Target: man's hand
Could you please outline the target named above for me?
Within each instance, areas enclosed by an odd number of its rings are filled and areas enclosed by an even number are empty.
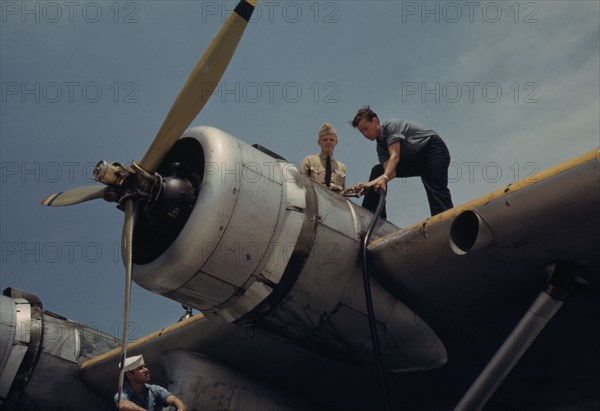
[[[382,175],[366,184],[365,183],[366,188],[370,189],[374,189],[376,191],[383,190],[385,193],[387,189],[387,185],[389,178],[384,174]]]
[[[333,183],[331,183],[329,187],[330,190],[337,193],[341,193],[343,190],[344,189],[340,186]]]

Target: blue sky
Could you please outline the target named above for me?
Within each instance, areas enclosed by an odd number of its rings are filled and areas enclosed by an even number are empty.
[[[368,104],[382,117],[414,120],[438,131],[451,150],[450,184],[455,206],[600,146],[599,48],[600,5],[598,1],[451,2],[341,1],[272,1],[262,2],[214,96],[192,124],[216,126],[249,143],[260,143],[297,164],[308,153],[317,152],[316,135],[323,121],[336,126],[340,141],[335,156],[348,166],[348,184],[364,181],[376,160],[375,147],[347,124],[359,107]],[[2,89],[0,135],[2,172],[0,204],[1,262],[1,288],[16,287],[38,294],[47,309],[117,336],[120,331],[124,276],[119,254],[122,214],[111,204],[99,201],[54,210],[38,204],[48,194],[90,183],[91,168],[99,160],[126,162],[142,157],[188,74],[236,3],[230,1],[142,1],[22,2],[2,0],[0,73]],[[174,322],[183,311],[179,305],[134,286],[131,319],[137,326],[135,338]],[[406,226],[428,217],[428,206],[420,179],[394,180],[390,185],[388,216],[397,225]]]

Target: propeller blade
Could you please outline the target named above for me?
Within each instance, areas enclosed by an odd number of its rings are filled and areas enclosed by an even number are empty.
[[[95,185],[85,186],[71,189],[48,196],[41,203],[42,205],[55,207],[72,205],[96,199],[102,198],[106,187]]]
[[[166,154],[177,140],[198,114],[212,94],[223,74],[241,38],[258,0],[241,0],[219,31],[190,74],[148,150],[139,164],[145,170],[151,173],[155,171]]]
[[[124,306],[123,321],[122,338],[120,362],[120,370],[118,388],[118,397],[117,404],[120,401],[123,387],[125,370],[124,370],[127,353],[127,338],[129,318],[131,291],[133,260],[133,236],[134,222],[137,212],[137,204],[132,200],[125,201],[125,215],[123,239],[124,241],[124,249],[125,277],[125,287]]]

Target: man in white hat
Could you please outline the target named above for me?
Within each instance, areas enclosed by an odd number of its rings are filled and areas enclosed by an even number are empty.
[[[146,366],[142,355],[135,356],[126,358],[124,367],[125,375],[125,383],[122,390],[121,399],[117,405],[118,396],[118,392],[115,396],[114,400],[118,410],[125,411],[157,411],[166,406],[175,406],[178,411],[187,411],[187,406],[177,397],[164,388],[158,385],[148,384],[150,377],[149,370]]]

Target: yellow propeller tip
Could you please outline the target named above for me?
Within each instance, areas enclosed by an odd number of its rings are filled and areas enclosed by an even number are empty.
[[[58,194],[53,194],[48,196],[41,201],[41,204],[45,206],[51,206],[54,199],[60,195],[62,193],[56,193]]]

